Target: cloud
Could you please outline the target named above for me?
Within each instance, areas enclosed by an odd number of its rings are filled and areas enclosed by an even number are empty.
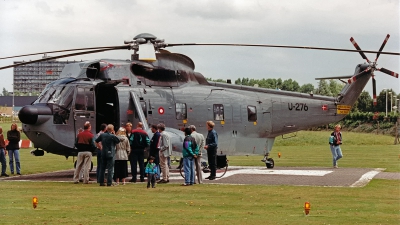
[[[0,1],[0,57],[28,53],[73,48],[118,45],[140,33],[149,32],[169,43],[240,43],[312,46],[354,49],[348,38],[354,37],[363,50],[377,50],[388,32],[392,35],[384,50],[399,52],[399,0],[352,0],[323,1],[313,0],[291,1],[223,0],[219,1],[203,0],[194,1],[128,0],[115,1],[109,0],[66,1],[34,0],[23,0],[13,1]],[[213,47],[174,47],[167,50],[184,54],[192,58],[196,65],[196,70],[208,77],[236,79],[240,77],[293,79],[299,82],[316,84],[314,77],[346,75],[353,72],[356,65],[365,61],[356,53],[346,53],[302,50]],[[130,59],[130,51],[114,51],[104,53],[75,57],[70,60],[106,58]],[[400,73],[399,57],[382,55],[379,60],[379,65]],[[379,72],[378,79],[378,88],[391,87],[399,89],[399,82]],[[12,70],[0,71],[0,76],[7,78],[3,85],[11,90]],[[12,60],[0,60],[0,66],[12,64]],[[375,59],[375,54],[366,54],[371,59]],[[35,59],[39,57],[25,57],[24,60]]]

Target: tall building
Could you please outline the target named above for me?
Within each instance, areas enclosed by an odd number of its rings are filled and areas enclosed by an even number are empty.
[[[53,81],[58,79],[64,66],[69,63],[71,63],[74,61],[63,61],[49,60],[47,61],[43,61],[15,67],[13,72],[14,74],[14,91],[16,95],[23,94],[23,95],[30,94],[36,95],[40,93],[45,87],[49,83]],[[14,64],[20,63],[25,61],[15,61]]]

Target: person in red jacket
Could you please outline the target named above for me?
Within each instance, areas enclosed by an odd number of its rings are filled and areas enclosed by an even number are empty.
[[[6,157],[5,157],[7,153],[5,149],[5,142],[2,127],[0,127],[0,161],[2,165],[1,171],[1,175],[3,178],[3,176],[7,177],[10,175],[6,174]]]

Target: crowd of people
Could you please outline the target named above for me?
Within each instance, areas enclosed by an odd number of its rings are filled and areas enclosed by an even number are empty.
[[[73,179],[76,185],[81,179],[84,184],[88,184],[91,180],[89,174],[93,152],[97,153],[97,167],[96,172],[97,178],[97,182],[101,186],[106,186],[125,185],[128,174],[128,161],[130,162],[132,178],[128,182],[136,183],[139,176],[140,182],[144,182],[147,176],[147,188],[155,188],[156,183],[161,184],[169,183],[169,158],[172,154],[172,146],[169,134],[165,130],[165,125],[161,123],[157,125],[151,125],[151,130],[153,134],[151,140],[145,130],[143,130],[143,125],[140,121],[134,130],[132,124],[128,122],[124,127],[120,127],[116,134],[112,124],[101,124],[99,133],[96,135],[91,134],[91,126],[90,122],[86,122],[83,129],[78,133],[75,145],[78,151],[77,161]],[[201,164],[202,149],[208,150],[208,160],[210,167],[211,175],[205,179],[215,180],[216,166],[216,157],[218,138],[217,134],[213,128],[215,124],[211,121],[207,121],[208,134],[206,140],[202,134],[196,132],[196,127],[192,125],[185,129],[185,137],[182,150],[183,160],[183,169],[185,176],[185,181],[181,186],[187,186],[195,184],[195,176],[198,184],[203,183]],[[149,153],[145,164],[145,152]],[[105,179],[105,173],[107,169],[107,176]]]
[[[93,180],[89,177],[93,151],[97,154],[97,167],[96,172],[97,178],[97,182],[100,186],[125,185],[128,174],[128,161],[130,162],[132,178],[128,182],[137,183],[138,167],[139,164],[139,176],[140,182],[144,182],[146,176],[148,181],[147,187],[155,187],[156,181],[159,184],[169,183],[169,158],[172,154],[172,146],[169,135],[165,130],[165,125],[161,123],[157,125],[151,125],[152,138],[150,139],[141,122],[137,124],[136,129],[132,129],[132,123],[127,123],[124,127],[120,127],[116,134],[112,124],[101,124],[99,133],[96,135],[91,134],[91,126],[90,122],[85,122],[84,129],[79,129],[75,145],[78,151],[76,166],[73,178],[75,185],[81,181],[86,184]],[[216,178],[218,135],[214,128],[215,125],[213,121],[207,121],[206,124],[208,132],[206,138],[200,133],[196,132],[196,128],[193,124],[184,129],[185,137],[183,142],[182,155],[183,155],[182,164],[185,178],[182,186],[189,186],[198,183],[203,183],[201,163],[202,150],[207,150],[208,162],[211,175],[204,179],[214,180]],[[6,145],[2,127],[0,125],[0,153],[1,173],[1,177],[10,177],[6,172],[7,165],[6,160],[7,153],[9,157],[9,165],[11,174],[21,175],[20,155],[19,152],[20,132],[16,123],[12,123],[11,128],[7,133],[8,144]],[[340,146],[342,143],[342,135],[340,131],[340,125],[336,125],[329,139],[330,148],[332,155],[334,168],[338,168],[337,162],[343,155]],[[148,149],[149,153],[145,167],[145,151]],[[108,170],[106,180],[104,171]]]

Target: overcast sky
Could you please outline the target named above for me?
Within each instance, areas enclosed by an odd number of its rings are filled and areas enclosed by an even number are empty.
[[[39,52],[74,48],[122,45],[124,40],[129,40],[141,33],[151,33],[169,43],[237,43],[310,46],[355,49],[349,40],[353,36],[363,50],[378,50],[387,34],[392,35],[383,51],[399,52],[399,0],[337,0],[333,1],[313,0],[269,1],[241,0],[199,0],[195,1],[161,0],[56,0],[0,0],[0,57]],[[357,64],[365,62],[358,53],[289,49],[238,47],[208,47],[194,46],[192,47],[171,47],[169,51],[185,54],[192,58],[196,66],[196,71],[207,77],[235,80],[242,77],[258,79],[271,78],[294,79],[301,85],[310,83],[317,87],[316,77],[339,76],[353,74]],[[390,88],[400,93],[400,80],[376,71],[378,92],[385,88]],[[129,59],[131,53],[125,50],[74,57],[67,60],[81,60],[106,58]],[[378,61],[379,66],[400,73],[400,56],[381,55]],[[0,70],[0,89],[12,90],[12,69]],[[30,60],[42,58],[37,56],[6,60],[0,60],[0,67],[12,64],[14,60]],[[368,58],[373,61],[376,54],[367,54]],[[371,80],[365,89],[371,93]]]

